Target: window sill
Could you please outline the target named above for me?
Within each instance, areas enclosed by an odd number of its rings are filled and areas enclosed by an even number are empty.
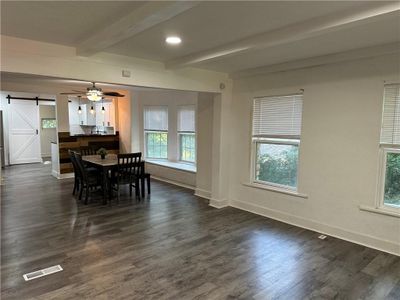
[[[380,214],[395,217],[400,218],[400,211],[398,212],[393,211],[391,210],[387,210],[384,208],[379,208],[363,205],[359,205],[359,209],[362,211],[366,211],[368,212]]]
[[[178,170],[192,173],[196,173],[197,170],[196,165],[187,163],[178,162],[174,162],[166,160],[161,160],[149,159],[145,159],[146,163],[147,163],[160,166]]]
[[[265,185],[254,183],[248,182],[250,183],[241,183],[245,186],[261,189],[280,193],[289,195],[302,198],[308,198],[308,195],[289,190],[284,189],[276,187]]]

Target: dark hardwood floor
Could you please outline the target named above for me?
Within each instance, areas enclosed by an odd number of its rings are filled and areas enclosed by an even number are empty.
[[[206,200],[193,196],[191,191],[163,183],[154,181],[151,198],[138,202],[128,197],[128,192],[122,193],[121,204],[110,207],[101,205],[101,194],[95,196],[92,203],[86,206],[78,202],[71,194],[73,183],[71,179],[57,180],[50,176],[50,167],[39,164],[10,167],[4,172],[6,185],[1,187],[1,264],[2,299],[253,299],[400,299],[400,258],[375,250],[330,237],[325,240],[318,239],[316,233],[232,208],[216,209],[209,207]],[[26,282],[21,277],[25,273],[51,266],[59,263],[65,271]]]

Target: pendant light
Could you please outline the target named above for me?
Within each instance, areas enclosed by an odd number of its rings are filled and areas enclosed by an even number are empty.
[[[78,96],[79,102],[78,110],[78,114],[82,114],[81,103],[81,96]]]
[[[102,100],[102,109],[101,110],[102,114],[105,114],[104,101],[104,97]]]

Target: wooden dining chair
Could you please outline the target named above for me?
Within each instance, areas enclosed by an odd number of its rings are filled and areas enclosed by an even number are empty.
[[[86,147],[80,147],[80,153],[82,156],[95,155],[97,154],[97,152],[95,148],[88,146],[84,146]]]
[[[149,195],[151,192],[151,181],[150,183],[151,178],[151,174],[149,173],[147,173],[143,170],[140,175],[141,187],[141,193],[142,197],[145,197],[145,182],[147,186],[147,191]],[[142,161],[142,153],[140,152],[136,152],[138,153],[132,153],[132,155],[133,155],[139,159],[139,161]],[[143,165],[143,168],[145,168],[145,165]]]
[[[95,171],[87,169],[85,166],[82,159],[82,155],[79,153],[75,153],[74,155],[75,157],[76,163],[80,173],[81,181],[81,187],[79,197],[80,201],[82,198],[83,190],[85,190],[85,199],[84,204],[88,204],[88,201],[89,195],[92,190],[92,189],[103,188],[102,185],[100,174],[101,173],[96,170]]]
[[[77,164],[75,156],[75,152],[73,150],[69,149],[68,151],[71,162],[73,167],[74,175],[74,185],[72,194],[75,195],[75,193],[79,191],[81,179],[81,176],[79,168]]]
[[[145,190],[144,188],[145,184],[145,180],[147,184],[147,191],[150,196],[151,192],[151,184],[150,182],[151,178],[151,174],[145,172],[145,167],[143,164],[143,172],[141,176],[142,196],[143,198],[145,195]]]
[[[144,171],[144,162],[141,162],[141,153],[131,153],[127,154],[118,154],[117,157],[118,161],[116,173],[111,177],[111,181],[113,189],[117,191],[117,203],[120,199],[120,192],[121,186],[125,185],[129,185],[130,196],[132,196],[132,191],[135,187],[135,196],[140,198],[140,188],[139,184],[141,176]]]

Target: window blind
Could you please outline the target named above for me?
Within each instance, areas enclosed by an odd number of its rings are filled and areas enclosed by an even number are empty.
[[[178,131],[181,132],[195,132],[195,106],[190,105],[192,106],[182,106],[178,108]]]
[[[168,131],[168,107],[166,106],[148,106],[144,107],[144,128],[145,130],[156,131]]]
[[[259,98],[254,99],[253,110],[253,137],[265,137],[276,138],[299,139],[301,134],[302,110],[303,95],[299,94],[297,95],[279,96],[275,96]]]
[[[381,135],[380,142],[384,144],[400,144],[400,84],[392,84],[384,86],[384,103],[382,119]]]

